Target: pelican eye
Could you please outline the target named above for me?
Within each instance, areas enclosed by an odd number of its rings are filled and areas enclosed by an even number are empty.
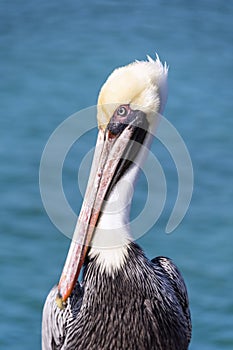
[[[126,116],[128,113],[128,109],[124,106],[120,106],[117,110],[117,114],[122,117]]]

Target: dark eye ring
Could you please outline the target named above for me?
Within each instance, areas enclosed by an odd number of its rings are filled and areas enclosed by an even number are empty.
[[[117,111],[117,114],[122,117],[127,115],[127,111],[128,112],[126,107],[122,106],[120,106]]]

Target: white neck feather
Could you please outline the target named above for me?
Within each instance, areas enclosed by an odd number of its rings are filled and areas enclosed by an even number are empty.
[[[113,275],[115,271],[121,268],[124,264],[128,254],[127,246],[132,240],[130,232],[130,208],[134,192],[134,188],[139,170],[142,165],[148,151],[148,144],[150,143],[151,137],[147,135],[144,145],[142,145],[141,149],[134,162],[113,188],[105,204],[92,240],[91,248],[88,255],[92,258],[96,257],[101,269],[109,274]]]

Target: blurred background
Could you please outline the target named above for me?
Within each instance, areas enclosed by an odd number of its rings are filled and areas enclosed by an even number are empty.
[[[233,144],[232,135],[233,125],[232,116],[233,106],[232,89],[233,67],[233,5],[231,1],[212,0],[182,1],[136,1],[131,5],[122,0],[116,1],[59,1],[12,1],[2,0],[0,8],[0,90],[1,107],[0,120],[0,168],[0,222],[1,226],[0,263],[1,288],[0,349],[40,349],[41,312],[46,295],[50,289],[58,280],[70,241],[53,226],[44,210],[40,196],[38,174],[41,155],[49,137],[56,127],[69,116],[77,111],[95,104],[100,87],[114,68],[158,52],[162,61],[166,60],[169,65],[169,97],[165,115],[181,134],[189,150],[193,164],[195,180],[193,198],[188,212],[181,224],[172,234],[165,234],[165,228],[176,198],[177,190],[177,175],[174,163],[166,150],[155,140],[152,151],[158,158],[165,172],[168,189],[167,201],[163,213],[152,229],[138,241],[151,259],[158,254],[171,257],[183,273],[189,292],[193,325],[192,350],[233,349],[233,265],[232,156]],[[64,191],[77,214],[83,199],[77,185],[77,168],[83,157],[95,143],[95,133],[90,133],[84,138],[82,143],[73,147],[64,165]],[[132,215],[137,215],[145,200],[146,177],[142,174],[135,196]]]

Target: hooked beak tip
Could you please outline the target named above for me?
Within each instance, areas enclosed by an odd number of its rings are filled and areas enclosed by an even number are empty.
[[[62,296],[58,290],[58,292],[56,298],[56,303],[59,308],[59,309],[64,310],[66,306],[67,303],[64,300]]]

